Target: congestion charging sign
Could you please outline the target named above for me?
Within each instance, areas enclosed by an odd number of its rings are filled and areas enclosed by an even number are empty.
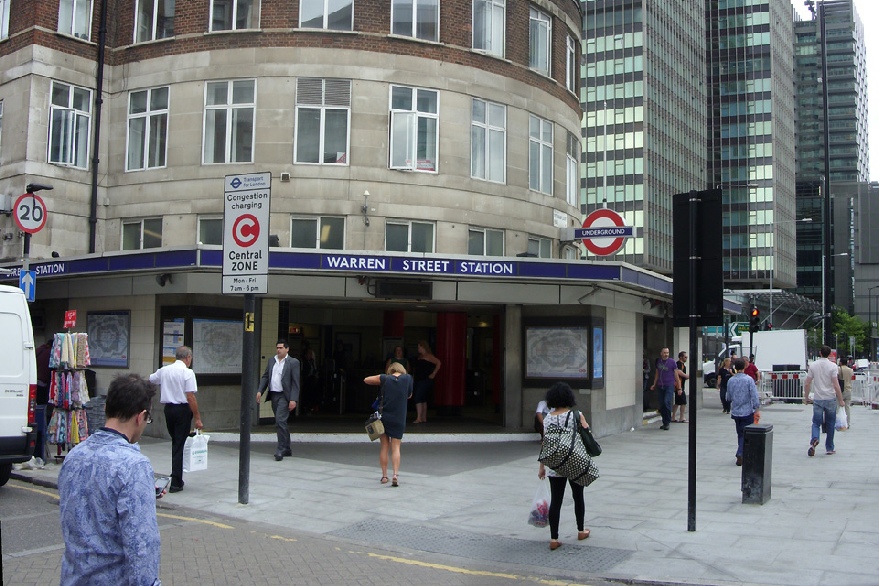
[[[222,294],[268,294],[268,268],[271,172],[240,175],[227,175],[224,179],[224,220],[222,290]]]

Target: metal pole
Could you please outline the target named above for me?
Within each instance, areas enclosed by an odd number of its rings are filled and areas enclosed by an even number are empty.
[[[821,43],[821,57],[822,79],[824,124],[824,174],[822,190],[824,217],[823,233],[824,237],[824,257],[825,261],[823,279],[825,291],[823,303],[824,319],[824,345],[830,345],[830,337],[832,333],[832,288],[831,227],[832,222],[831,197],[830,158],[829,150],[830,146],[827,64],[827,51],[825,13],[824,1],[820,1],[818,5],[818,12]]]
[[[244,319],[240,416],[239,473],[239,489],[238,500],[239,504],[249,504],[249,479],[251,436],[251,414],[255,398],[254,385],[256,374],[254,362],[256,337],[254,331],[256,320],[256,300],[254,294],[244,294]]]
[[[689,360],[693,361],[697,355],[696,339],[697,333],[697,309],[700,305],[697,302],[698,291],[697,286],[698,281],[697,268],[697,237],[698,232],[697,217],[697,206],[700,201],[694,189],[690,192],[689,207],[689,249],[688,253],[689,261]],[[696,429],[697,411],[695,401],[693,370],[693,362],[691,362],[689,371],[690,375],[690,388],[691,400],[689,412],[689,451],[688,484],[688,531],[696,531],[696,459],[697,455],[696,444]]]

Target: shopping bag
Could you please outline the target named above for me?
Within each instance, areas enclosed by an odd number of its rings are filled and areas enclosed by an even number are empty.
[[[839,407],[836,416],[835,430],[844,431],[848,429],[848,425],[846,412],[844,407]]]
[[[208,442],[210,436],[203,434],[197,429],[195,434],[190,436],[186,439],[184,447],[183,472],[192,472],[208,469]]]
[[[528,519],[528,524],[539,528],[547,527],[548,522],[548,514],[551,495],[548,485],[548,481],[544,479],[540,481],[532,502],[531,509]]]

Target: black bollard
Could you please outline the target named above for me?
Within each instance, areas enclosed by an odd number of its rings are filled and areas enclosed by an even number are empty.
[[[752,424],[744,427],[744,442],[742,476],[742,503],[763,504],[771,498],[772,437],[773,426],[769,424]]]

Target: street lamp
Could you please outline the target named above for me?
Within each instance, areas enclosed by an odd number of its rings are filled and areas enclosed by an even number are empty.
[[[773,280],[774,282],[774,274],[776,269],[775,256],[778,250],[776,242],[777,240],[777,224],[794,223],[808,223],[813,221],[811,217],[804,218],[791,220],[784,220],[773,223],[772,256],[771,255],[772,265],[770,272],[770,277],[769,314],[766,322],[771,325],[773,317],[774,309],[773,305],[774,291]]]

